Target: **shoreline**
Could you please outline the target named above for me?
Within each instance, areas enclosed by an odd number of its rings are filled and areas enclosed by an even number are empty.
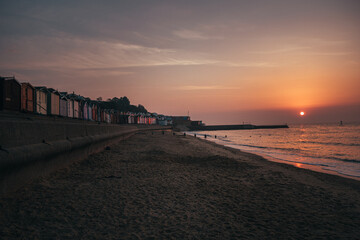
[[[284,160],[278,159],[275,158],[264,154],[265,155],[254,153],[252,153],[263,157],[266,159],[266,160],[279,163],[290,165],[296,167],[296,168],[305,169],[315,172],[327,174],[337,176],[348,179],[357,180],[355,181],[360,181],[360,177],[353,176],[340,173],[336,171],[323,169],[321,166],[313,165],[302,163],[293,162]]]
[[[347,179],[355,180],[360,182],[360,177],[359,177],[348,175],[343,174],[335,171],[323,169],[319,166],[302,163],[293,162],[279,159],[273,157],[268,155],[241,149],[228,146],[217,143],[217,142],[206,139],[203,139],[199,137],[196,137],[198,140],[207,142],[208,143],[214,144],[225,149],[238,151],[242,153],[246,153],[254,155],[264,159],[264,160],[269,162],[288,165],[294,167],[298,169],[303,169],[308,170],[312,172],[330,175],[332,176],[336,176]],[[188,134],[186,134],[192,137],[195,137]]]
[[[197,138],[201,140],[203,140],[210,143],[213,143],[219,146],[233,149],[238,150],[242,152],[246,152],[252,154],[262,157],[267,161],[290,165],[297,168],[310,170],[315,172],[328,174],[358,181],[360,181],[360,177],[349,175],[332,170],[323,169],[321,165],[310,164],[280,159],[273,157],[264,153],[260,153],[255,151],[247,150],[245,150],[238,148],[233,147],[229,145],[224,145],[220,143],[218,143],[217,139],[211,140],[208,139],[212,136],[208,136],[209,138],[200,138],[200,134]],[[186,132],[187,135],[194,137],[194,133],[196,133],[197,132],[193,132],[189,131],[191,132]]]
[[[155,239],[164,238],[171,239],[312,239],[316,238],[355,239],[360,233],[360,181],[298,168],[286,164],[271,162],[260,156],[224,146],[197,138],[175,134],[170,131],[139,132],[128,139],[110,146],[106,151],[92,155],[87,159],[35,181],[11,195],[0,199],[0,235],[6,238],[76,238]]]

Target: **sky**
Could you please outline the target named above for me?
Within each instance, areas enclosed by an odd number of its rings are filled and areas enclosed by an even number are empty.
[[[148,111],[169,115],[190,115],[192,120],[202,120],[207,124],[235,124],[244,122],[258,124],[352,121],[360,121],[360,0],[326,0],[308,1],[282,0],[232,1],[228,0],[166,1],[157,0],[107,1],[31,1],[1,0],[0,5],[0,76],[14,76],[21,82],[29,82],[36,86],[47,86],[63,91],[73,92],[94,99],[100,96],[104,99],[127,96],[133,104],[143,104]],[[303,117],[298,116],[300,111],[306,112]]]

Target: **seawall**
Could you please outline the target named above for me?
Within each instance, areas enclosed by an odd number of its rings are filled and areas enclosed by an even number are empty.
[[[72,163],[86,158],[91,154],[101,151],[106,147],[117,141],[122,140],[138,132],[165,129],[171,128],[154,125],[116,125],[101,123],[97,123],[82,121],[71,121],[63,120],[51,121],[51,119],[46,119],[0,118],[0,195],[14,191],[20,187],[33,179],[47,174],[53,171],[67,166]]]

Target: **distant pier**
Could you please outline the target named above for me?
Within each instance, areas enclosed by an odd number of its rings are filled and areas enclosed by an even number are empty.
[[[246,124],[242,124],[240,125],[218,125],[198,126],[190,126],[188,127],[190,131],[207,131],[226,130],[242,130],[261,129],[270,129],[285,128],[289,128],[287,124],[281,125],[258,125]]]

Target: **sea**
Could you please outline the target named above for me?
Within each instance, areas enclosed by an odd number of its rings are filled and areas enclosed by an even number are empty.
[[[206,140],[212,141],[225,146],[260,155],[269,160],[293,165],[297,167],[348,177],[360,180],[360,123],[354,123],[350,124],[309,124],[289,125],[289,128],[279,129],[230,130],[222,131],[205,131],[187,132],[187,134],[203,138],[206,136]]]

